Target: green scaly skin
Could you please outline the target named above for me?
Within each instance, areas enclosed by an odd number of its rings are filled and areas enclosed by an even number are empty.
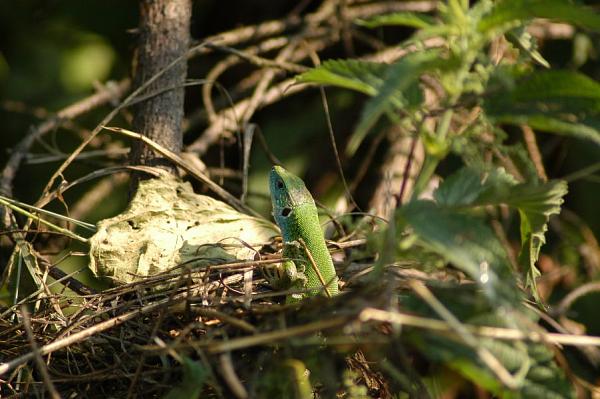
[[[288,296],[287,302],[295,302],[305,297],[318,295],[331,296],[338,294],[338,280],[330,254],[327,248],[318,217],[318,213],[313,198],[301,179],[279,166],[274,166],[270,173],[269,182],[274,218],[281,230],[284,243],[283,258],[291,259],[282,263],[280,271],[280,278],[285,286],[294,290],[306,292],[302,294],[292,294]],[[323,285],[306,252],[310,253],[325,284]],[[329,294],[325,292],[326,288]]]

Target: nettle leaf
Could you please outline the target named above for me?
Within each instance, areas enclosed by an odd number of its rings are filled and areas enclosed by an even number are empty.
[[[540,65],[546,68],[551,68],[550,64],[541,54],[538,50],[538,46],[536,41],[534,37],[527,31],[525,26],[523,26],[508,32],[505,37],[510,42],[518,47],[522,51],[526,53],[536,62]]]
[[[412,229],[420,245],[438,254],[464,272],[480,285],[488,298],[494,303],[502,300],[517,303],[519,299],[514,279],[510,278],[510,263],[505,250],[489,226],[481,218],[470,215],[458,209],[443,207],[431,201],[424,201],[420,200],[408,203],[397,211],[398,222],[407,223]]]
[[[547,224],[551,215],[560,213],[560,208],[563,202],[563,197],[568,193],[568,187],[565,181],[555,180],[535,185],[530,183],[511,184],[503,169],[499,169],[489,177],[485,184],[488,188],[476,202],[480,205],[488,205],[505,204],[518,210],[520,217],[521,250],[519,256],[519,262],[527,271],[526,284],[531,290],[535,298],[539,301],[536,284],[536,279],[540,274],[535,265],[539,257],[541,247],[545,242],[545,234],[547,230]]]
[[[463,339],[457,337],[445,336],[431,332],[420,331],[415,334],[407,334],[407,339],[413,341],[415,346],[420,350],[423,355],[435,363],[441,364],[455,371],[490,392],[496,397],[511,397],[505,395],[506,390],[497,377],[482,361],[476,350],[471,346],[466,344]],[[451,288],[431,288],[435,296],[462,322],[471,325],[491,327],[507,327],[506,313],[498,310],[498,302],[489,303],[489,307],[482,307],[482,298],[478,292],[467,291],[466,287],[460,286]],[[528,382],[523,378],[534,362],[525,343],[508,342],[489,338],[477,337],[477,347],[485,348],[512,374],[519,377],[523,388]],[[409,310],[425,317],[436,317],[435,313],[425,305],[415,300],[402,302]],[[518,396],[517,390],[510,392]]]
[[[549,217],[560,212],[560,207],[567,192],[567,184],[563,181],[551,181],[539,184],[525,183],[519,183],[510,175],[500,168],[489,172],[486,176],[482,176],[475,170],[468,168],[463,168],[445,180],[434,193],[434,197],[438,204],[448,207],[463,207],[505,204],[517,210],[520,216],[521,250],[519,261],[527,271],[527,286],[531,288],[534,296],[538,299],[535,279],[540,273],[534,265],[538,258],[541,246],[545,243],[545,234]]]
[[[521,23],[522,21],[535,18],[544,18],[566,22],[580,27],[594,31],[600,31],[600,15],[589,7],[574,4],[566,0],[504,0],[497,3],[489,14],[482,18],[478,26],[479,31],[484,32],[489,32],[495,30],[504,30],[512,25]]]
[[[347,148],[348,155],[352,155],[356,150],[370,129],[384,113],[393,111],[397,109],[405,109],[422,104],[423,98],[418,82],[420,77],[423,72],[436,66],[441,62],[439,52],[434,49],[409,54],[393,64],[378,63],[355,60],[338,60],[326,61],[320,66],[296,77],[298,82],[332,85],[357,91],[373,97],[364,107],[361,118]]]
[[[389,66],[388,64],[348,59],[350,60],[330,60],[326,61],[321,65],[302,74],[296,77],[296,81],[304,83],[312,83],[335,86],[354,90],[371,96],[376,95],[383,82],[385,74]]]
[[[547,230],[547,224],[551,215],[560,213],[560,207],[568,190],[566,182],[562,181],[552,181],[540,186],[519,185],[514,187],[508,204],[517,208],[520,215],[520,229],[522,246],[518,261],[529,271],[527,275],[527,286],[532,288],[532,292],[539,302],[535,280],[540,274],[535,264],[539,257],[541,247],[545,242],[545,234]]]
[[[494,123],[526,124],[535,129],[573,136],[594,141],[600,145],[600,84],[584,75],[569,71],[541,71],[529,75],[521,79],[513,85],[489,92],[484,101],[484,107],[487,117]]]
[[[424,356],[434,363],[441,364],[461,374],[466,378],[474,382],[480,387],[494,394],[499,394],[502,390],[502,385],[496,376],[495,376],[484,366],[479,362],[477,356],[474,352],[459,341],[437,336],[427,333],[424,334],[420,332],[409,337]],[[440,393],[431,395],[431,397],[440,397]]]
[[[413,338],[423,355],[435,362],[441,363],[463,375],[475,383],[501,398],[535,398],[544,399],[575,398],[576,396],[572,385],[552,356],[547,357],[553,353],[542,344],[528,343],[521,342],[517,344],[507,341],[488,339],[480,339],[478,344],[489,350],[511,374],[521,376],[519,388],[513,392],[504,388],[498,380],[480,361],[474,351],[463,343],[459,341],[434,335],[420,333],[418,337]],[[538,360],[539,353],[543,353],[543,359]]]
[[[346,152],[349,156],[353,155],[370,129],[384,113],[402,109],[406,110],[410,108],[421,104],[423,99],[422,95],[416,95],[420,90],[418,86],[420,76],[425,71],[436,66],[440,58],[440,53],[436,49],[412,53],[407,55],[388,67],[383,81],[378,89],[378,93],[365,104],[358,125],[349,141]]]
[[[426,28],[434,25],[436,21],[433,17],[423,14],[408,12],[397,12],[384,15],[381,15],[365,20],[360,19],[355,21],[356,24],[370,28],[374,28],[384,26],[408,26],[416,28]]]
[[[553,351],[543,344],[534,344],[530,343],[528,346],[528,352],[534,363],[526,378],[526,382],[522,390],[524,397],[533,398],[576,398],[573,386],[565,375],[564,371],[557,365]]]
[[[486,348],[519,382],[519,387],[515,390],[507,390],[493,373],[482,362],[475,350],[459,338],[423,331],[408,331],[405,336],[420,350],[422,354],[433,362],[451,368],[499,398],[574,398],[574,389],[557,363],[552,351],[545,344],[478,337],[478,346]],[[483,304],[479,292],[472,292],[468,286],[462,285],[458,287],[430,287],[434,295],[462,322],[468,325],[517,329],[528,332],[538,320],[538,316],[522,306],[508,313],[500,308],[498,303]],[[425,317],[436,318],[435,312],[420,300],[409,295],[402,301],[407,310]]]

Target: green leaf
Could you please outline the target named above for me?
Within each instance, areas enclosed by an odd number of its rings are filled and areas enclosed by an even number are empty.
[[[356,130],[351,138],[346,151],[350,156],[355,152],[368,131],[383,113],[405,107],[415,106],[422,102],[422,96],[418,84],[418,80],[422,72],[440,64],[439,52],[435,50],[427,50],[427,51],[412,53],[404,57],[392,65],[354,60],[334,60],[326,61],[320,66],[302,74],[296,78],[298,82],[332,85],[357,91],[375,97],[364,106],[361,119]]]
[[[460,342],[443,337],[426,334],[417,340],[416,344],[424,355],[433,361],[444,364],[500,398],[534,398],[545,399],[576,398],[575,393],[572,385],[557,364],[552,356],[543,360],[538,360],[535,354],[543,350],[551,355],[551,351],[541,344],[525,343],[521,342],[517,346],[513,343],[499,340],[485,339],[480,340],[480,345],[485,347],[512,373],[521,372],[525,373],[521,387],[515,391],[509,391],[502,387],[497,378],[480,363],[475,353]],[[519,345],[524,350],[516,350]]]
[[[476,171],[469,168],[463,168],[445,180],[434,193],[434,197],[440,206],[455,207],[497,205],[504,204],[519,211],[521,223],[520,227],[521,235],[521,252],[519,256],[520,263],[527,271],[527,286],[531,287],[533,295],[537,298],[535,279],[539,274],[535,264],[539,256],[540,248],[545,242],[545,234],[549,217],[560,212],[560,207],[567,192],[567,184],[563,181],[551,181],[542,184],[518,183],[502,169],[497,169],[489,172],[485,179]]]
[[[577,5],[565,0],[504,0],[498,2],[489,14],[482,18],[479,23],[478,28],[481,32],[489,33],[490,31],[497,30],[503,31],[510,28],[524,20],[536,18],[544,18],[566,22],[580,27],[594,31],[600,31],[600,15],[592,9],[588,7]]]
[[[584,75],[575,72],[565,71],[541,71],[529,75],[522,78],[509,87],[503,87],[498,90],[489,89],[484,102],[484,107],[487,117],[494,123],[526,124],[535,129],[573,136],[593,141],[600,145],[600,84]]]
[[[444,207],[463,206],[467,206],[474,203],[483,191],[484,188],[481,182],[481,177],[479,173],[470,168],[463,168],[447,178],[440,184],[434,194],[434,198],[439,205]]]
[[[370,28],[374,28],[382,26],[391,26],[395,25],[408,26],[416,28],[424,28],[429,27],[435,24],[435,19],[428,15],[409,12],[398,12],[376,16],[372,18],[365,20],[360,19],[355,21],[356,24]]]
[[[512,301],[518,296],[514,279],[509,278],[511,270],[507,255],[503,247],[495,235],[482,219],[465,213],[460,210],[442,207],[430,201],[413,201],[404,206],[397,211],[398,221],[408,223],[416,237],[419,244],[438,254],[463,271],[481,286],[487,297],[495,304],[502,299]]]
[[[528,32],[524,26],[519,28],[518,28],[511,31],[506,34],[506,39],[510,42],[517,46],[520,50],[526,53],[536,62],[540,65],[546,68],[550,68],[551,67],[549,63],[541,54],[538,50],[537,42],[533,36]]]
[[[541,247],[545,242],[545,234],[550,215],[560,213],[560,207],[567,192],[567,184],[563,181],[552,181],[540,186],[519,185],[513,188],[509,204],[517,208],[520,215],[521,251],[519,255],[519,263],[528,270],[526,283],[539,302],[536,285],[536,279],[540,274],[534,263],[538,260]]]
[[[328,60],[321,65],[296,77],[296,81],[304,83],[314,83],[326,85],[331,85],[358,91],[371,96],[376,94],[383,81],[383,78],[389,65],[383,63],[379,63],[356,60]]]
[[[456,337],[450,337],[423,331],[408,332],[406,336],[420,350],[422,354],[433,362],[449,367],[490,392],[494,397],[505,398],[575,398],[572,385],[558,365],[552,349],[545,346],[545,344],[477,337],[478,346],[487,348],[493,355],[520,383],[520,388],[510,391],[503,387],[497,377],[483,365],[475,350]],[[521,307],[508,314],[495,303],[490,303],[488,307],[483,307],[477,292],[469,291],[467,287],[431,287],[433,294],[460,320],[468,325],[517,329],[530,332],[531,325],[537,323],[538,316]],[[402,302],[407,310],[425,317],[435,317],[434,312],[427,306],[413,297],[409,297]]]
[[[385,112],[391,112],[419,105],[422,101],[422,96],[413,94],[419,90],[418,81],[422,73],[439,62],[440,53],[436,50],[427,50],[427,51],[411,53],[402,58],[387,69],[383,82],[379,85],[377,94],[365,104],[359,123],[348,144],[346,151],[347,155],[353,155],[370,129]]]
[[[553,351],[543,344],[530,344],[527,345],[528,353],[533,361],[533,365],[527,375],[524,386],[521,391],[524,397],[545,399],[574,398],[576,397],[573,386],[565,375],[563,371],[556,363]]]
[[[200,395],[205,382],[209,374],[209,370],[201,364],[185,357],[183,359],[183,378],[181,383],[177,386],[171,389],[162,399],[191,399],[198,398]]]

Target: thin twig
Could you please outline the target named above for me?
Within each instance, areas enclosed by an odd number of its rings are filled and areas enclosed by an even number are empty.
[[[119,98],[130,88],[130,79],[125,79],[114,85],[107,85],[106,90],[96,93],[64,108],[57,113],[55,118],[45,121],[34,129],[21,140],[14,149],[2,172],[2,177],[0,181],[0,191],[10,196],[12,192],[12,183],[17,172],[22,159],[26,156],[27,152],[34,142],[44,135],[58,127],[62,121],[72,119],[97,107]]]
[[[296,337],[343,326],[350,322],[352,318],[348,316],[338,316],[328,319],[320,320],[302,325],[241,338],[221,341],[213,340],[209,340],[197,343],[192,343],[192,346],[206,348],[207,352],[213,354],[249,348],[254,346],[273,345],[282,340],[292,337]],[[139,347],[143,350],[154,351],[161,349],[155,346]],[[186,347],[191,344],[184,343],[176,345],[172,345],[171,348],[177,349]],[[0,376],[2,371],[2,364],[0,364]]]
[[[36,342],[33,330],[31,326],[29,313],[25,305],[21,305],[20,308],[24,327],[27,335],[34,359],[35,359],[38,370],[42,377],[44,384],[52,399],[60,399],[60,396],[54,385],[50,376],[46,365],[40,353],[39,348]]]
[[[140,315],[148,313],[184,300],[188,297],[185,293],[172,299],[167,298],[126,313],[99,323],[43,346],[39,348],[39,354],[43,356],[77,343],[86,340],[94,335],[120,325],[135,318]],[[36,356],[32,351],[7,362],[0,363],[0,376],[15,368],[27,362]]]
[[[332,122],[327,98],[325,90],[323,86],[320,86],[319,89],[327,126],[330,142],[340,177],[342,181],[346,195],[355,209],[361,210],[354,198],[346,180],[339,152],[337,146]],[[315,66],[320,65],[320,61],[317,55],[314,51],[310,51],[309,53]]]
[[[219,357],[219,361],[221,374],[223,378],[234,395],[236,397],[240,399],[245,399],[249,397],[248,393],[237,374],[234,367],[230,352],[224,352]]]
[[[481,360],[496,376],[505,386],[511,389],[517,389],[519,386],[519,382],[489,350],[481,344],[467,328],[436,298],[423,283],[417,280],[413,280],[408,283],[414,291],[441,317],[445,320],[448,324],[460,337],[463,341],[475,351]]]
[[[325,290],[327,297],[332,298],[332,294],[329,290],[329,285],[331,285],[333,281],[327,282],[325,281],[315,260],[311,252],[303,239],[298,239],[303,248],[313,270],[318,277],[319,280]]]
[[[241,201],[222,188],[214,182],[206,175],[201,171],[197,170],[195,166],[187,162],[178,155],[167,149],[143,135],[122,128],[105,126],[104,129],[111,131],[142,141],[156,151],[170,160],[190,174],[192,176],[205,184],[214,192],[226,200],[237,209],[252,215],[260,217],[260,214],[244,205]]]
[[[191,48],[187,53],[177,58],[171,62],[164,68],[151,77],[125,98],[125,100],[111,111],[92,131],[87,139],[82,142],[60,166],[51,177],[44,189],[42,197],[47,194],[57,178],[62,175],[65,170],[83,150],[117,114],[123,109],[129,106],[132,101],[163,75],[179,63],[183,61],[200,49],[205,47],[209,43],[205,41],[196,46]]]
[[[77,240],[84,243],[89,241],[85,238],[80,236],[72,232],[68,229],[63,228],[48,221],[20,207],[13,204],[13,203],[6,200],[0,197],[0,204],[16,212],[26,216],[30,219],[34,220],[51,228],[69,237]]]
[[[516,329],[472,325],[462,324],[471,334],[482,337],[511,341],[518,341],[523,340],[536,343],[550,343],[556,345],[565,345],[582,347],[589,346],[600,347],[600,337],[596,336],[552,333],[546,333],[535,331],[526,332]],[[455,336],[458,334],[449,323],[441,320],[421,317],[412,315],[395,312],[391,312],[373,308],[365,308],[360,314],[360,320],[364,321],[373,320],[428,330],[449,333]]]
[[[265,68],[273,68],[282,70],[293,73],[302,73],[308,70],[309,68],[305,66],[284,61],[276,61],[272,60],[230,47],[216,44],[209,44],[207,47],[223,51],[224,52],[232,54],[258,67]]]
[[[558,305],[553,313],[557,315],[564,315],[574,302],[580,298],[591,293],[598,292],[600,291],[600,282],[589,282],[578,287],[565,296]]]

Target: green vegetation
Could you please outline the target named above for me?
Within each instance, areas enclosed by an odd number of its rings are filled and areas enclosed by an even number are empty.
[[[228,11],[212,2],[195,2],[192,28],[199,45],[189,54],[183,156],[153,144],[152,148],[175,164],[196,190],[224,202],[193,193],[192,186],[146,166],[126,168],[128,146],[138,135],[129,131],[137,100],[128,80],[132,39],[122,33],[136,24],[135,7],[92,2],[89,10],[75,2],[40,11],[48,17],[36,25],[28,14],[33,5],[0,6],[0,32],[7,30],[7,50],[0,49],[0,99],[5,131],[0,142],[13,151],[0,154],[0,272],[0,395],[84,394],[91,397],[340,398],[583,398],[596,396],[600,364],[600,324],[597,317],[600,270],[599,156],[600,152],[600,14],[597,6],[569,0],[458,0],[406,2],[325,0],[321,2],[269,2]],[[310,268],[311,243],[294,247],[285,236],[304,241],[307,228],[322,240],[311,204],[311,223],[286,226],[287,211],[297,205],[288,194],[304,187],[295,176],[275,207],[284,239],[282,243],[272,222],[267,173],[278,162],[307,183],[298,197],[315,199],[333,262],[320,246],[315,268],[326,258],[326,276],[338,271],[340,294],[285,301],[291,292],[268,282],[283,258]],[[158,179],[143,183],[126,210],[128,175],[141,172]],[[88,107],[72,107],[86,102],[92,88],[106,97]],[[296,289],[321,287],[313,272],[309,284],[291,285]],[[111,22],[98,27],[90,15],[102,15]],[[29,22],[21,27],[6,15]]]

